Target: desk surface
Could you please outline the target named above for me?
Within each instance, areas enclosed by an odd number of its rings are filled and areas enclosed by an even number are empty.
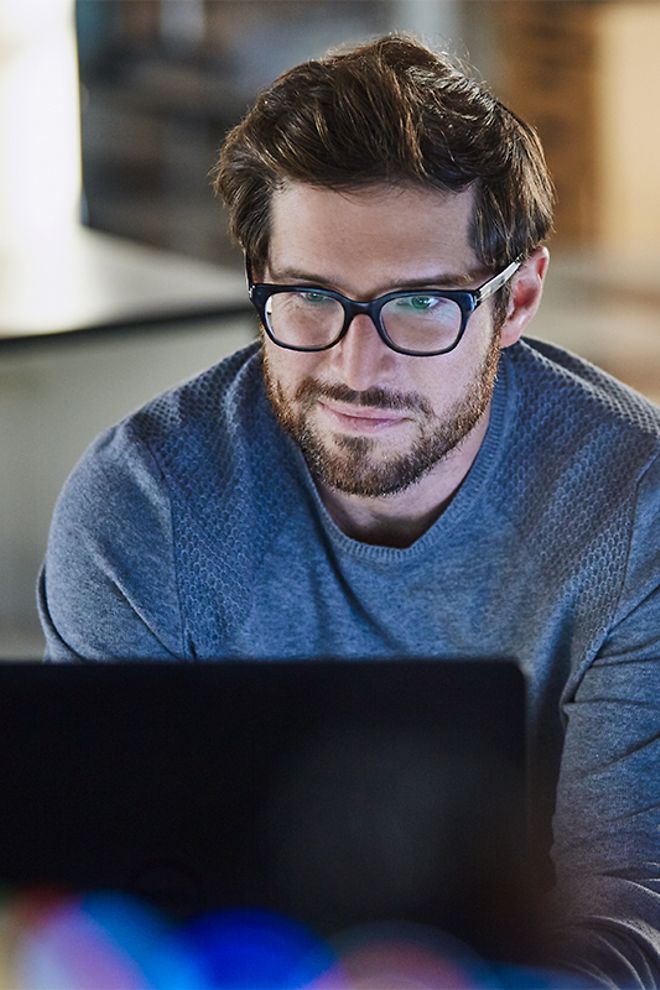
[[[80,227],[56,242],[35,247],[21,254],[0,252],[0,340],[13,340],[110,326],[129,325],[207,315],[229,316],[248,312],[249,306],[244,277],[231,269],[143,245],[112,235]]]

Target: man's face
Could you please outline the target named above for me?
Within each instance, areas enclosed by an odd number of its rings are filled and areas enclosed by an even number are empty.
[[[373,497],[396,494],[415,484],[485,422],[495,378],[500,348],[489,302],[473,313],[462,339],[453,351],[433,357],[413,357],[396,353],[384,344],[370,318],[362,313],[353,320],[345,337],[330,350],[307,353],[282,349],[263,336],[264,367],[267,390],[278,419],[302,449],[316,480],[342,493]],[[472,190],[453,194],[407,188],[377,187],[352,193],[341,193],[292,182],[273,196],[269,258],[262,280],[282,284],[313,285],[333,289],[355,300],[367,300],[396,289],[476,287],[488,277],[467,242],[473,205]]]

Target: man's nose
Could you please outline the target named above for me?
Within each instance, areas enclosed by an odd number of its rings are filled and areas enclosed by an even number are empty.
[[[382,340],[371,318],[366,314],[358,314],[352,321],[343,339],[330,350],[333,360],[333,369],[341,378],[342,382],[355,391],[363,391],[375,385],[382,384],[390,369],[396,355]]]

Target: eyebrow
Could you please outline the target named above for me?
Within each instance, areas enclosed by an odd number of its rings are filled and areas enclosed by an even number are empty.
[[[479,275],[475,273],[445,273],[412,279],[395,279],[390,283],[402,289],[441,286],[463,287],[479,279]],[[272,278],[285,284],[289,279],[319,286],[334,286],[338,284],[335,280],[323,276],[293,268],[285,268],[278,270],[270,269]],[[397,291],[388,289],[385,291]]]

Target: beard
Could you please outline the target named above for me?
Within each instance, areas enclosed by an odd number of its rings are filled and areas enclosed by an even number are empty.
[[[474,428],[486,411],[493,394],[500,353],[499,333],[495,332],[480,370],[464,396],[441,418],[436,415],[428,401],[416,393],[402,393],[374,387],[359,393],[340,383],[324,383],[310,376],[304,377],[291,399],[287,396],[281,383],[272,373],[265,349],[262,345],[264,378],[267,394],[279,424],[299,446],[310,470],[316,480],[341,493],[374,498],[398,494],[416,483],[462,442]],[[417,430],[406,450],[387,453],[377,438],[336,433],[326,437],[315,428],[310,415],[318,400],[323,398],[373,408],[413,412]]]

